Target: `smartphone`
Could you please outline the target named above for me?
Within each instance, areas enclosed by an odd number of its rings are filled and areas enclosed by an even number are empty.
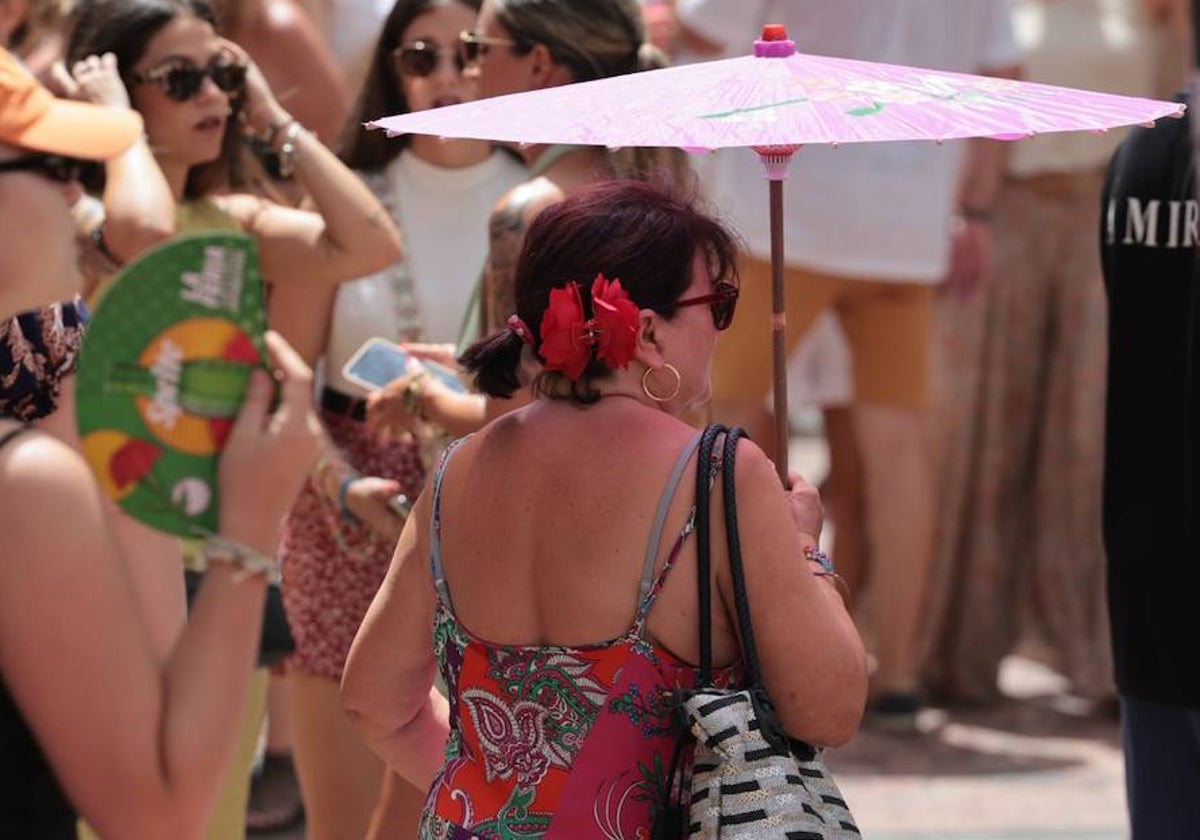
[[[415,360],[398,345],[380,338],[373,338],[366,341],[343,367],[342,372],[347,379],[369,390],[378,389],[409,372],[411,364],[419,364],[429,374],[454,391],[463,392],[467,389],[453,370],[435,362],[424,360]]]

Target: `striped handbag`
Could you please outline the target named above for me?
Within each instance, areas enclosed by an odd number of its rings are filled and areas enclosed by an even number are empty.
[[[734,478],[734,458],[738,439],[746,434],[738,427],[729,430],[717,424],[707,427],[700,443],[699,465],[710,464],[717,437],[725,431],[722,473],[730,567],[748,682],[741,690],[712,688],[711,661],[709,522],[711,471],[697,468],[696,509],[700,628],[700,673],[695,688],[678,692],[675,699],[682,727],[673,762],[669,802],[657,812],[653,835],[656,840],[676,840],[683,837],[729,840],[856,840],[861,837],[846,803],[823,762],[820,750],[786,736],[763,686],[750,617],[738,538]],[[690,746],[693,752],[690,773],[680,760]]]

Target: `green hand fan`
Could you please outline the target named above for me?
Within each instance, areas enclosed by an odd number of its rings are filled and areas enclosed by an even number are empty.
[[[184,537],[202,536],[217,530],[219,504],[216,482],[217,461],[244,398],[251,370],[265,365],[265,308],[254,240],[241,234],[207,233],[179,237],[148,252],[122,270],[102,299],[86,329],[76,380],[77,420],[84,455],[106,493],[133,517],[157,529]]]

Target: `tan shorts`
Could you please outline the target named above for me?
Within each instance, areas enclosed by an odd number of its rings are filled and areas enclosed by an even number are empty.
[[[788,353],[825,309],[831,309],[838,317],[849,344],[853,370],[855,401],[916,410],[926,408],[929,398],[929,350],[933,289],[931,285],[866,280],[834,276],[789,266],[784,275]],[[713,395],[718,400],[760,402],[771,388],[771,318],[770,263],[746,256],[740,264],[741,288],[734,323],[719,338],[713,365]]]

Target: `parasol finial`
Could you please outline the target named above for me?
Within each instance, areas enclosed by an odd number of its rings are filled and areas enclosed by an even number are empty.
[[[767,58],[786,58],[796,54],[795,43],[789,39],[786,27],[781,24],[768,24],[763,27],[760,39],[756,40],[754,53],[756,57]]]

